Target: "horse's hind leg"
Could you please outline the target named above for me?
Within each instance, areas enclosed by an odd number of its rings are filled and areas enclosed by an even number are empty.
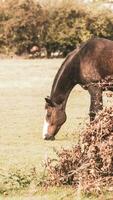
[[[91,85],[91,86],[88,87],[88,90],[91,97],[90,111],[89,116],[90,114],[90,121],[93,121],[97,112],[100,110],[102,110],[103,106],[102,93],[102,89],[100,87]]]

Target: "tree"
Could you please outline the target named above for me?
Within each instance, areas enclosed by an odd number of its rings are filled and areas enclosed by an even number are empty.
[[[15,53],[20,54],[24,52],[29,52],[31,47],[34,45],[39,45],[40,41],[40,37],[41,23],[42,19],[41,18],[42,14],[42,10],[39,4],[36,3],[32,0],[20,0],[22,1],[17,0],[13,1],[14,0],[8,0],[8,1],[5,6],[6,6],[7,9],[5,9],[6,20],[4,21],[5,25],[5,33],[6,45],[8,45],[11,49],[15,49]]]
[[[73,8],[73,6],[70,10],[70,7],[61,7],[58,9],[53,9],[49,14],[48,20],[45,26],[44,32],[45,30],[44,39],[43,37],[44,44],[48,52],[48,56],[50,56],[51,52],[59,51],[63,53],[64,56],[69,52],[75,48],[78,44],[90,38],[90,33],[88,29],[87,31],[86,20],[87,16],[86,12],[84,8],[78,9],[78,7]]]

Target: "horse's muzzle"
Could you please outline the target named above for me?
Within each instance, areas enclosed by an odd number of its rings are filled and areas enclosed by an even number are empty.
[[[51,140],[51,141],[55,140],[55,137],[54,136],[50,136],[47,134],[44,136],[44,140]]]

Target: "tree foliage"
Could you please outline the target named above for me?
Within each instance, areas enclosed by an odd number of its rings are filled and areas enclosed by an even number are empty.
[[[41,48],[45,47],[47,51],[47,55],[50,56],[52,52],[61,52],[65,56],[69,52],[74,49],[77,45],[93,36],[100,37],[104,37],[109,39],[113,39],[113,14],[110,10],[106,11],[102,10],[98,12],[89,8],[85,5],[76,3],[76,4],[72,1],[66,1],[56,6],[44,7],[34,0],[8,0],[3,3],[0,3],[0,52],[8,53],[11,52],[21,55],[23,53],[29,53],[31,48],[36,45]]]
[[[42,18],[43,14],[41,13],[43,12],[40,5],[35,3],[33,0],[20,0],[22,1],[17,0],[13,1],[14,0],[8,0],[4,8],[4,16],[2,22],[4,29],[3,37],[5,41],[5,45],[10,49],[14,51],[15,53],[20,54],[24,52],[29,52],[30,48],[34,45],[38,43],[40,39],[40,34]]]

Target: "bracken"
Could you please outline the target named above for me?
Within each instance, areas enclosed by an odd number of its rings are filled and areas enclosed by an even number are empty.
[[[64,149],[60,152],[57,152],[58,158],[59,159],[53,160],[49,158],[45,163],[48,174],[48,178],[44,184],[48,185],[60,185],[69,184],[74,186],[77,188],[79,187],[83,191],[89,191],[87,192],[96,191],[100,191],[100,189],[104,187],[108,190],[113,190],[113,109],[111,106],[110,108],[106,108],[102,111],[98,113],[95,119],[91,124],[87,125],[86,129],[81,133],[79,141],[77,145],[69,150]]]

